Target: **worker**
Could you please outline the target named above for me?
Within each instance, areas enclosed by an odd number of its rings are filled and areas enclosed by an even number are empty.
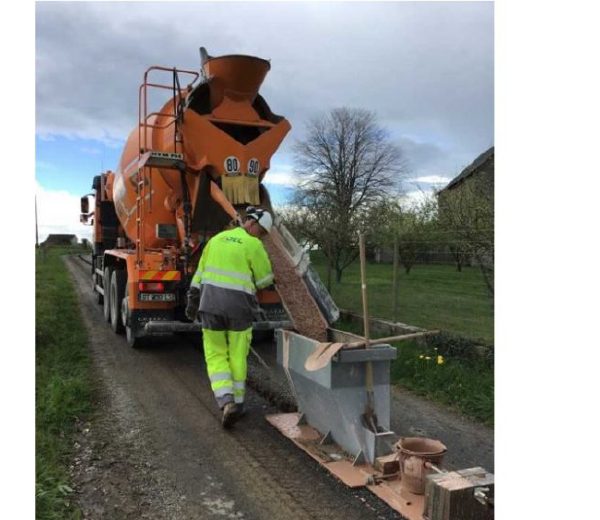
[[[222,423],[225,428],[231,427],[244,411],[245,384],[247,373],[247,360],[252,334],[252,322],[259,316],[260,310],[255,291],[273,285],[273,275],[270,261],[261,239],[270,232],[274,220],[267,210],[249,207],[242,226],[221,232],[210,239],[204,249],[189,290],[186,315],[191,321],[199,317],[202,325],[204,352],[208,374],[218,406],[223,412]]]

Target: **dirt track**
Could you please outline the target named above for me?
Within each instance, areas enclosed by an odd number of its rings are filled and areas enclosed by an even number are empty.
[[[229,433],[220,427],[220,417],[208,384],[201,350],[183,338],[164,340],[142,350],[133,350],[104,323],[100,306],[93,301],[87,267],[75,258],[67,258],[66,263],[76,283],[98,380],[99,411],[89,423],[81,425],[72,471],[76,486],[76,498],[87,518],[131,519],[135,518],[172,519],[226,518],[249,519],[384,519],[400,517],[365,490],[352,491],[333,478],[311,459],[273,429],[264,419],[265,412],[276,410],[250,388],[248,392],[249,414]]]

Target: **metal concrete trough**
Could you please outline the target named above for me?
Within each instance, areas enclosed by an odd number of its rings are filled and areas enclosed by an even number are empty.
[[[366,348],[340,349],[328,365],[315,371],[307,371],[304,366],[308,356],[315,351],[319,342],[291,331],[278,329],[276,333],[277,345],[277,359],[290,380],[302,419],[323,434],[323,438],[335,442],[354,459],[355,464],[374,463],[377,458],[394,452],[394,444],[399,438],[390,429],[390,362],[396,358],[397,350],[389,345],[377,345]],[[373,364],[374,406],[378,421],[379,431],[375,433],[365,427],[361,418],[367,404],[366,381],[366,364],[369,360]],[[330,341],[348,343],[363,339],[358,336],[329,328]]]

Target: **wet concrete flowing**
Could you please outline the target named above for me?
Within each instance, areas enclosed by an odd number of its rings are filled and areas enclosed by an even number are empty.
[[[327,341],[327,323],[302,279],[296,273],[290,257],[285,251],[278,229],[274,228],[264,240],[264,244],[272,263],[277,290],[294,324],[294,328],[301,334],[322,341]]]

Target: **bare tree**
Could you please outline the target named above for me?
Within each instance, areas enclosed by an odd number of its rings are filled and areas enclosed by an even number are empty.
[[[323,251],[328,260],[330,268],[334,270],[337,282],[341,281],[343,270],[357,258],[357,237],[359,231],[369,231],[368,208],[387,196],[397,187],[403,167],[400,149],[390,141],[387,131],[378,124],[374,113],[358,109],[339,108],[309,122],[307,126],[306,138],[297,142],[294,149],[297,170],[302,180],[294,196],[294,204],[305,209],[304,220],[298,222],[295,228],[297,233],[309,237]]]

